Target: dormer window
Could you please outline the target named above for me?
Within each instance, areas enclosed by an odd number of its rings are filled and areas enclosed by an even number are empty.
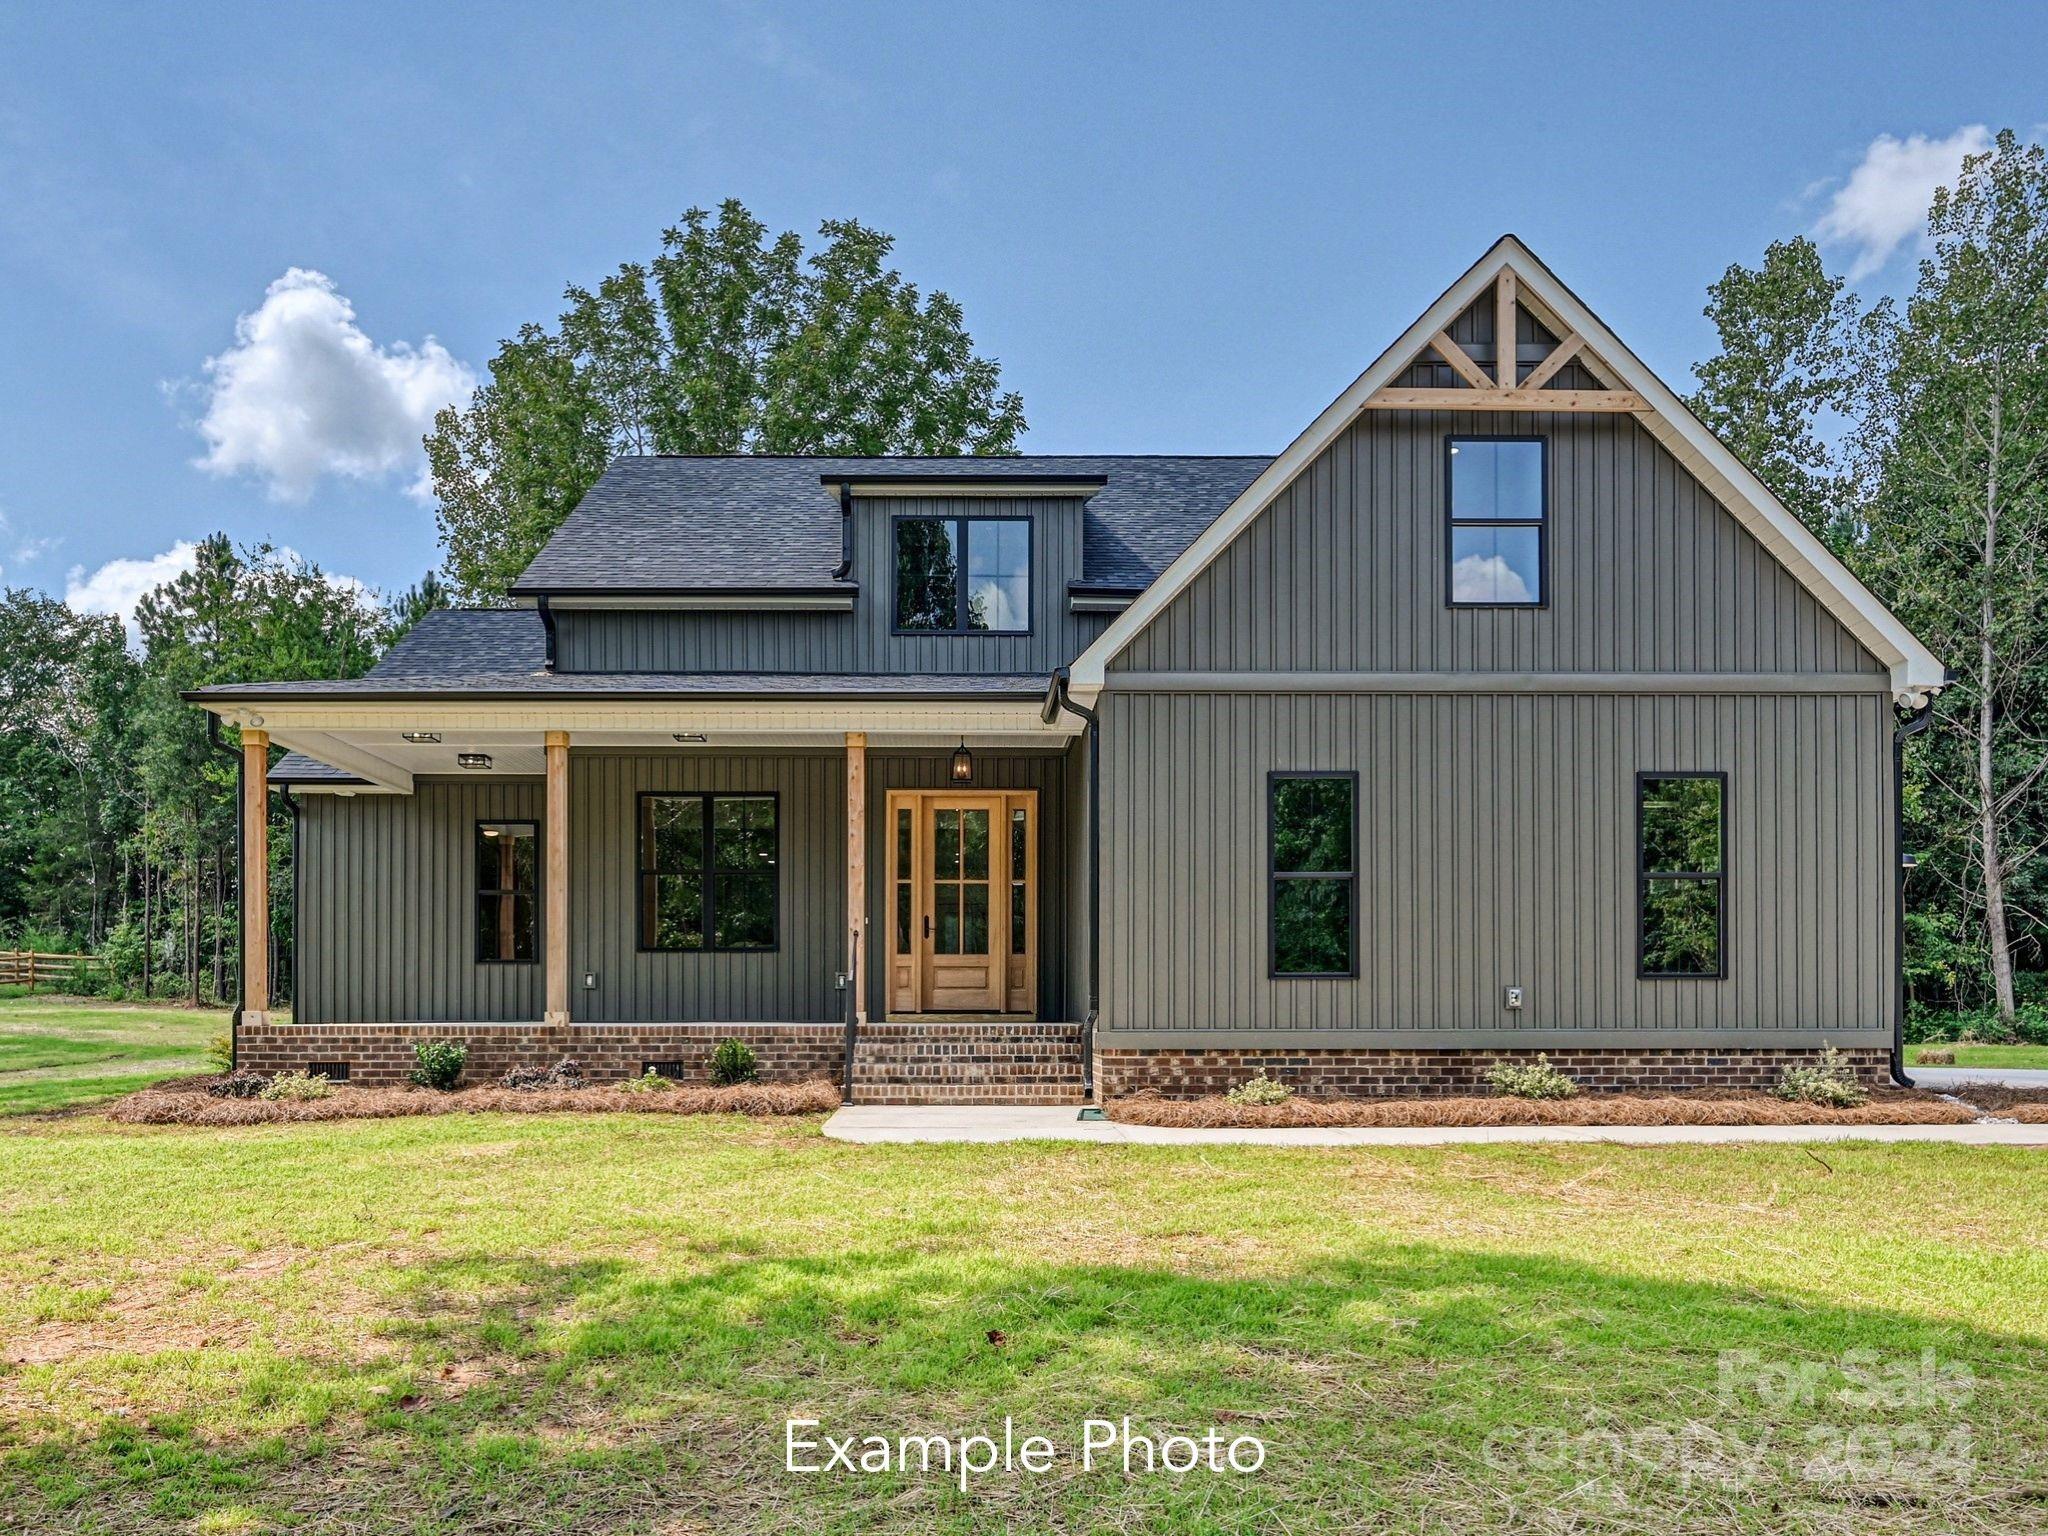
[[[1545,605],[1547,510],[1546,440],[1532,437],[1452,437],[1447,439],[1446,603],[1451,607],[1541,607]]]
[[[895,581],[895,629],[901,633],[944,634],[985,633],[1027,633],[1030,629],[1031,522],[1025,517],[935,517],[905,516],[894,519]]]

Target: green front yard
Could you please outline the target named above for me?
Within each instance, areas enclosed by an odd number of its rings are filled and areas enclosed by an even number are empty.
[[[94,1117],[17,1124],[0,1139],[0,1522],[68,1531],[612,1532],[879,1531],[2006,1532],[2048,1526],[2048,1176],[2030,1151],[1899,1145],[1639,1149],[1569,1146],[1384,1151],[1064,1146],[856,1147],[823,1140],[814,1122],[486,1116],[214,1131],[120,1129]],[[1002,1434],[1005,1417],[1060,1444],[1048,1473],[924,1474],[783,1471],[785,1420],[821,1419],[819,1434]],[[1141,1429],[1258,1436],[1268,1451],[1255,1475],[1081,1469],[1082,1421],[1130,1416]]]
[[[49,1111],[87,1104],[127,1092],[168,1075],[206,1070],[206,1041],[228,1029],[229,1011],[156,1006],[136,1006],[42,996],[0,998],[0,1115]]]

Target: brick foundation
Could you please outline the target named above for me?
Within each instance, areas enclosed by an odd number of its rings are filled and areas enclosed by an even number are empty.
[[[1539,1053],[1533,1050],[1259,1049],[1158,1050],[1103,1048],[1096,1053],[1098,1095],[1107,1100],[1148,1090],[1175,1099],[1223,1093],[1261,1069],[1302,1094],[1323,1097],[1419,1097],[1491,1092],[1484,1077],[1490,1063],[1502,1059],[1533,1061]],[[1590,1091],[1773,1088],[1788,1065],[1812,1062],[1821,1052],[1810,1049],[1563,1049],[1544,1051],[1551,1063]],[[1889,1052],[1880,1048],[1857,1048],[1841,1052],[1860,1080],[1873,1085],[1889,1083]]]
[[[405,1083],[414,1064],[413,1044],[428,1040],[458,1040],[469,1048],[461,1083],[473,1087],[492,1083],[513,1065],[546,1066],[567,1057],[578,1062],[594,1081],[618,1080],[639,1075],[648,1062],[681,1062],[683,1081],[709,1082],[708,1059],[720,1041],[740,1038],[756,1051],[763,1080],[840,1079],[844,1056],[844,1029],[837,1025],[650,1024],[574,1024],[555,1029],[538,1024],[272,1024],[256,1027],[245,1021],[238,1038],[238,1066],[268,1074],[328,1062],[347,1062],[351,1084],[386,1087]]]
[[[1082,1104],[1081,1025],[1059,1023],[936,1021],[872,1022],[862,1028],[855,1056],[853,1101],[858,1104],[1073,1105]]]

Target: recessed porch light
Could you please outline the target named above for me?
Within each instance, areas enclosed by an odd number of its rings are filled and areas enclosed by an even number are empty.
[[[438,744],[442,739],[440,733],[429,731],[403,731],[400,735],[404,741],[414,744]]]
[[[464,769],[487,770],[491,767],[492,761],[490,755],[478,752],[457,753],[456,759],[458,766]]]
[[[708,739],[707,734],[700,732],[681,732],[672,734],[672,739],[679,743],[705,743]]]

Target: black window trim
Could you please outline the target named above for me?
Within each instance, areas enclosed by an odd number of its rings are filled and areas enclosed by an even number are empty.
[[[1637,882],[1635,912],[1637,980],[1715,981],[1729,979],[1728,919],[1731,820],[1729,774],[1723,770],[1639,770],[1636,775],[1635,820]],[[1720,870],[1715,872],[1695,871],[1653,871],[1648,870],[1644,831],[1645,788],[1648,781],[1669,779],[1712,779],[1720,786]],[[1717,969],[1713,971],[1688,971],[1648,970],[1644,926],[1651,880],[1709,880],[1717,883]]]
[[[474,963],[481,965],[510,966],[539,964],[545,954],[545,903],[543,897],[545,882],[545,846],[542,838],[543,828],[540,818],[517,816],[475,817],[472,824],[471,849],[472,867],[470,919],[473,931]],[[486,825],[529,827],[534,840],[536,889],[530,893],[533,904],[534,947],[532,956],[526,959],[485,956],[482,952],[483,938],[477,903],[486,895],[503,895],[503,888],[494,886],[487,890],[481,883],[481,869],[474,866],[483,829]]]
[[[1267,926],[1269,980],[1332,980],[1355,979],[1360,975],[1359,939],[1360,925],[1359,867],[1360,776],[1357,770],[1290,769],[1269,771],[1266,776],[1265,814],[1267,825]],[[1341,779],[1349,783],[1351,794],[1351,836],[1349,871],[1278,871],[1276,857],[1274,803],[1276,786],[1284,780]],[[1284,971],[1278,968],[1277,937],[1277,887],[1281,881],[1293,879],[1345,880],[1351,884],[1347,941],[1349,966],[1342,971]]]
[[[634,916],[637,953],[684,956],[710,954],[762,955],[779,952],[782,928],[783,864],[782,826],[779,790],[724,789],[720,790],[653,789],[636,792],[632,835],[635,846],[631,894]],[[772,804],[775,847],[773,921],[773,940],[767,945],[719,945],[714,942],[716,914],[716,872],[713,860],[713,802],[722,799],[766,799]],[[695,947],[667,946],[649,943],[644,883],[655,871],[648,867],[645,802],[650,799],[697,800],[704,802],[701,862],[703,876],[702,910],[705,944]]]
[[[1458,610],[1542,611],[1548,608],[1551,590],[1550,541],[1551,496],[1549,466],[1549,435],[1540,433],[1445,433],[1443,452],[1444,567],[1443,586],[1445,607]],[[1538,519],[1458,518],[1453,513],[1453,447],[1463,442],[1535,442],[1542,451],[1541,479],[1542,511]],[[1534,602],[1463,602],[1453,599],[1454,530],[1461,527],[1534,528],[1538,535],[1538,562],[1539,600]]]
[[[1035,518],[1022,514],[938,513],[899,513],[891,515],[889,550],[890,587],[889,592],[891,632],[893,636],[928,637],[1026,638],[1034,634],[1037,603]],[[947,629],[904,628],[900,623],[897,554],[900,525],[906,522],[948,522],[957,524],[959,576],[957,580],[955,626]],[[971,523],[1022,523],[1026,531],[1027,624],[1023,629],[990,630],[966,628],[970,557]]]

